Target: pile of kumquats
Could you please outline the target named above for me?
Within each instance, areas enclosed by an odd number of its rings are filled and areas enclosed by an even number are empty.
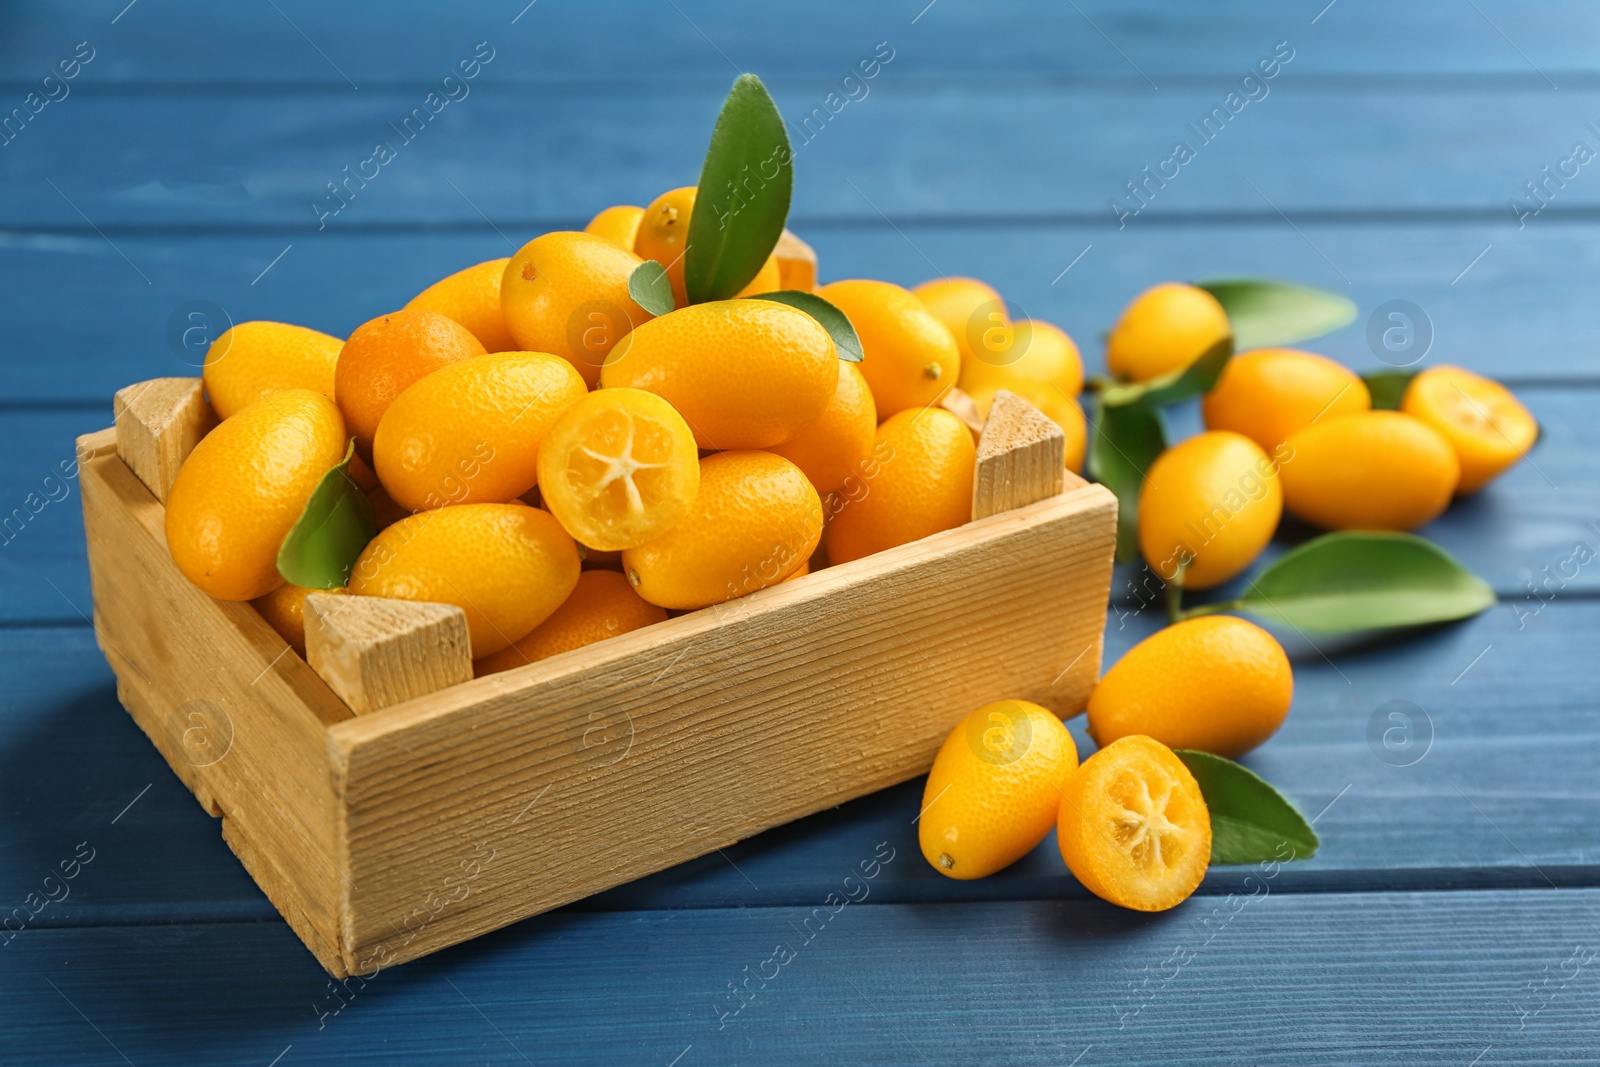
[[[1341,326],[1355,311],[1340,298],[1280,282],[1161,283],[1134,299],[1107,336],[1107,376],[1091,381],[1093,432],[1079,402],[1086,386],[1078,347],[1046,321],[1012,320],[999,293],[972,278],[938,278],[909,290],[882,280],[818,281],[816,254],[786,229],[793,166],[782,120],[759,80],[744,75],[724,105],[698,185],[666,191],[646,206],[608,206],[580,231],[537,235],[512,256],[460,269],[340,338],[267,320],[239,323],[216,340],[204,361],[204,391],[219,421],[187,458],[169,495],[164,528],[174,562],[195,585],[219,599],[250,602],[302,654],[308,591],[454,604],[465,613],[478,675],[501,672],[953,528],[971,518],[976,428],[1001,389],[1028,400],[1065,431],[1067,466],[1105,483],[1119,497],[1119,557],[1165,592],[1172,622],[1109,669],[1088,702],[1089,732],[1101,749],[1080,766],[1072,737],[1054,713],[1019,699],[979,708],[948,737],[929,775],[919,833],[928,862],[951,878],[982,878],[1027,854],[1055,827],[1065,864],[1095,894],[1126,907],[1160,911],[1188,897],[1211,862],[1248,862],[1271,840],[1304,857],[1317,847],[1313,831],[1274,789],[1231,761],[1271,737],[1290,711],[1290,660],[1269,632],[1226,610],[1315,631],[1399,626],[1469,616],[1493,601],[1485,586],[1412,530],[1436,518],[1456,496],[1478,491],[1535,444],[1537,424],[1505,388],[1457,367],[1360,377],[1327,358],[1280,346]],[[1233,582],[1269,547],[1284,511],[1330,532],[1278,555],[1234,599],[1184,608],[1184,594]],[[1161,409],[1200,397],[1206,432],[1169,446]]]

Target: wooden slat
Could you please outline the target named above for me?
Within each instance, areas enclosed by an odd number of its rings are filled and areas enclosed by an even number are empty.
[[[356,714],[370,713],[472,679],[473,671],[465,613],[458,606],[395,600],[373,596],[352,597],[311,594],[305,600],[306,661]]]
[[[341,869],[334,832],[334,800],[324,732],[350,712],[249,604],[216,601],[176,575],[165,545],[160,505],[115,454],[115,432],[107,430],[78,439],[84,523],[88,534],[97,643],[117,674],[117,696],[203,807],[222,819],[222,836],[308,946],[331,970],[339,967],[338,949],[327,936],[335,928]],[[210,635],[204,642],[183,637],[193,632]]]
[[[1473,212],[1503,228],[1516,225],[1507,202],[1567,156],[1578,138],[1600,145],[1583,124],[1600,111],[1600,89],[1580,86],[1557,93],[1542,82],[1513,87],[1462,85],[1447,91],[1384,84],[1351,89],[1297,78],[1292,63],[1272,83],[1270,95],[1246,107],[1208,142],[1187,128],[1223,103],[1235,79],[1154,92],[1066,87],[895,83],[891,65],[870,97],[841,111],[814,135],[796,134],[795,232],[815,218],[859,220],[1007,219],[1031,224],[1061,218],[1117,226],[1108,203],[1185,141],[1197,155],[1150,195],[1150,205],[1129,226],[1217,211],[1281,223],[1280,215],[1340,212],[1403,218],[1406,212]],[[0,160],[0,225],[62,228],[87,237],[133,225],[201,231],[244,224],[289,230],[303,238],[371,226],[481,226],[485,216],[510,233],[585,218],[610,203],[644,203],[662,190],[694,180],[724,90],[721,85],[671,92],[650,88],[602,93],[566,84],[519,92],[481,91],[445,109],[408,142],[391,128],[423,104],[429,87],[328,88],[287,108],[273,95],[155,94],[139,100],[141,123],[126,122],[127,105],[113,93],[88,94],[42,112]],[[1553,193],[1550,214],[1600,207],[1600,184],[1577,177]],[[778,103],[796,124],[827,95],[824,85],[778,90]],[[337,198],[329,191],[363,168],[379,139],[391,144],[392,162],[366,165]],[[1005,144],[1005,167],[970,146]],[[97,163],[109,157],[129,161],[114,179]],[[1241,76],[1254,55],[1238,58]]]
[[[370,958],[405,960],[654,871],[921,773],[951,726],[973,707],[1011,694],[1068,715],[1084,705],[1097,670],[1116,503],[1103,487],[1085,487],[846,564],[587,649],[495,675],[333,726],[328,733],[353,889],[341,928],[347,967],[361,972]],[[498,856],[479,893],[465,893],[454,908],[428,906],[418,927],[394,925],[423,906],[420,886],[455,895],[463,865],[478,862],[480,849]]]
[[[1061,493],[1064,482],[1063,430],[1025,400],[1003,389],[996,393],[978,443],[971,516],[975,520]]]
[[[386,19],[342,18],[310,0],[282,0],[263,9],[151,8],[108,24],[117,11],[50,9],[50,16],[18,17],[10,53],[22,78],[30,61],[43,70],[85,37],[110,45],[91,63],[83,83],[273,86],[293,90],[308,86],[351,91],[344,75],[367,90],[373,82],[404,83],[438,79],[461,48],[486,37],[509,58],[494,77],[513,82],[725,82],[733,75],[730,60],[770,78],[805,81],[825,93],[882,38],[898,46],[897,74],[958,80],[1107,79],[1152,92],[1140,70],[1166,89],[1175,78],[1237,78],[1258,52],[1287,37],[1300,48],[1306,70],[1387,80],[1426,74],[1490,74],[1536,81],[1542,68],[1564,85],[1567,71],[1595,72],[1595,57],[1583,41],[1595,28],[1593,9],[1578,0],[1524,7],[1511,0],[1479,0],[1486,17],[1466,19],[1450,0],[1430,0],[1388,8],[1346,3],[1312,23],[1322,7],[1251,0],[1202,10],[1150,1],[1084,0],[1074,5],[1033,5],[1020,0],[937,8],[918,18],[923,4],[867,5],[831,0],[808,6],[804,17],[701,0],[679,0],[682,16],[642,0],[607,8],[608,68],[598,71],[574,45],[594,32],[590,13],[558,5],[530,8],[481,0],[441,7],[418,0],[386,5]],[[249,48],[219,48],[218,41],[248,39]],[[1489,19],[1510,33],[1517,49],[1495,33]]]
[[[1285,791],[1310,817],[1351,787],[1318,822],[1325,841],[1319,857],[1284,869],[1281,882],[1295,891],[1517,885],[1600,885],[1600,853],[1585,822],[1600,798],[1592,768],[1600,756],[1600,726],[1589,711],[1587,649],[1600,639],[1600,603],[1555,601],[1521,628],[1505,607],[1467,624],[1365,649],[1337,649],[1325,641],[1331,664],[1303,645],[1293,646],[1298,693],[1284,731],[1246,761]],[[19,816],[0,823],[0,899],[23,900],[34,880],[86,838],[100,850],[94,877],[38,918],[45,925],[253,918],[275,921],[276,915],[150,743],[117,705],[109,672],[87,629],[0,630],[5,701],[0,719],[0,799]],[[769,832],[586,901],[581,908],[603,910],[801,904],[826,895],[838,856],[867,851],[883,839],[916,853],[915,818],[923,801],[920,779]],[[909,901],[1082,897],[1049,842],[1014,867],[979,883],[953,883],[920,861],[896,866],[879,880],[876,900]],[[1368,721],[1384,702],[1398,698],[1424,706],[1435,729],[1435,746],[1419,764],[1400,768],[1378,761],[1367,741]],[[1108,616],[1106,661],[1111,663],[1157,622],[1148,614],[1128,618],[1120,609]],[[1225,892],[1248,872],[1213,870],[1207,892]],[[1082,753],[1093,751],[1077,718],[1071,725]],[[1525,683],[1528,663],[1543,665],[1538,687]]]
[[[899,851],[873,881],[859,875],[871,852],[836,857],[831,892],[866,898],[830,913],[826,894],[797,907],[546,916],[391,973],[334,987],[281,927],[259,924],[27,932],[10,944],[0,983],[9,1008],[7,1064],[26,1067],[79,1063],[271,1063],[334,1063],[396,1067],[450,1063],[646,1064],[999,1063],[1020,1065],[1213,1063],[1466,1065],[1473,1062],[1542,1067],[1591,1059],[1600,1003],[1589,991],[1595,956],[1586,932],[1600,922],[1600,890],[1291,895],[1262,878],[1233,898],[1195,897],[1175,912],[1153,916],[1117,910],[1099,901],[966,903],[912,907],[876,904],[876,881],[913,857]]]
[[[206,399],[200,377],[179,377],[155,379],[125,386],[114,394],[113,407],[117,432],[118,455],[158,500],[164,504],[185,458],[218,421]]]

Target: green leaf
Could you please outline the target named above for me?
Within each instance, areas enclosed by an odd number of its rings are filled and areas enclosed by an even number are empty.
[[[277,558],[277,570],[290,583],[314,589],[328,589],[346,586],[354,562],[379,530],[368,497],[347,473],[354,454],[353,437],[343,461],[329,470],[322,478],[280,547]]]
[[[1267,566],[1250,584],[1235,606],[1264,618],[1279,621],[1307,631],[1342,632],[1443,622],[1473,616],[1497,603],[1492,589],[1432,542],[1410,534],[1348,531],[1327,534],[1301,545]]]
[[[1293,343],[1321,336],[1350,323],[1357,315],[1357,306],[1345,297],[1314,288],[1274,280],[1240,278],[1196,282],[1197,286],[1211,293],[1222,305],[1233,327],[1235,345],[1238,350]]]
[[[1115,408],[1143,400],[1148,405],[1157,406],[1175,403],[1202,395],[1215,385],[1233,351],[1233,338],[1225,338],[1207,350],[1186,368],[1139,383],[1114,383],[1105,387],[1101,394],[1104,404]]]
[[[1309,858],[1315,854],[1320,844],[1316,833],[1298,810],[1271,785],[1248,769],[1224,757],[1197,750],[1174,751],[1194,775],[1209,809],[1212,829],[1212,864],[1237,864]]]
[[[1379,410],[1398,410],[1405,391],[1416,374],[1416,370],[1392,370],[1372,371],[1362,375],[1362,380],[1367,385],[1371,395],[1372,407]]]
[[[744,73],[735,81],[716,124],[701,172],[690,226],[684,267],[686,295],[690,304],[733,297],[753,280],[777,244],[787,218],[792,190],[793,168],[788,130],[770,94],[756,76]]]
[[[629,294],[635,303],[654,316],[665,315],[675,309],[674,297],[669,276],[664,266],[655,260],[646,260],[633,270],[628,281]]]
[[[834,342],[840,359],[848,362],[859,363],[863,358],[863,352],[858,335],[845,313],[827,300],[809,292],[794,290],[783,290],[757,295],[753,298],[773,301],[791,306],[808,314],[822,325]]]
[[[1097,397],[1095,423],[1087,458],[1090,475],[1111,490],[1118,500],[1117,561],[1128,562],[1137,556],[1138,499],[1145,472],[1166,447],[1165,429],[1159,409],[1141,401],[1110,407]]]

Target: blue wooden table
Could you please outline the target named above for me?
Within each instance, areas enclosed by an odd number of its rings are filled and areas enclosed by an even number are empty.
[[[12,3],[0,17],[0,307],[0,911],[28,917],[0,935],[0,1063],[62,1064],[1039,1063],[1553,1064],[1600,1061],[1600,718],[1595,712],[1600,612],[1600,301],[1600,10],[1577,0],[1179,2],[950,0],[762,6],[689,0],[602,5],[559,0],[333,5],[299,0]],[[1348,293],[1362,316],[1318,347],[1357,368],[1458,362],[1511,383],[1544,425],[1530,460],[1425,531],[1494,585],[1504,603],[1480,618],[1395,639],[1297,643],[1294,710],[1281,733],[1246,761],[1318,818],[1322,852],[1272,874],[1216,867],[1186,905],[1156,917],[1119,911],[1085,894],[1047,843],[1014,868],[981,883],[952,883],[928,868],[915,845],[920,782],[912,782],[335,992],[126,714],[94,641],[71,441],[108,423],[113,389],[152,376],[197,373],[188,316],[287,319],[342,335],[445,273],[693,179],[722,94],[738,70],[758,71],[798,127],[794,227],[819,250],[825,278],[869,275],[908,284],[942,273],[985,277],[1023,311],[1064,325],[1098,364],[1098,335],[1132,294],[1154,281],[1237,274],[1280,275]],[[1159,624],[1123,574],[1108,619],[1108,661]],[[818,912],[859,861],[892,856],[851,906]],[[382,139],[402,146],[374,177],[344,186]],[[1174,176],[1148,182],[1179,140],[1195,150]],[[1381,336],[1398,306],[1412,333]],[[462,60],[477,60],[475,78],[445,82]],[[1271,80],[1241,81],[1276,52]],[[1396,708],[1411,732],[1385,746]]]

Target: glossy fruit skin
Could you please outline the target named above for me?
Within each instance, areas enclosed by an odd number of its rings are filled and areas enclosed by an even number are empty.
[[[971,364],[985,364],[990,353],[1006,345],[1012,335],[1012,321],[1005,303],[997,291],[985,283],[969,277],[947,277],[924,282],[911,290],[935,318],[944,323],[956,341],[962,373]]]
[[[1089,757],[1068,781],[1061,802],[1057,831],[1059,849],[1069,869],[1087,889],[1103,899],[1125,908],[1149,912],[1168,910],[1188,898],[1201,883],[1210,859],[1212,835],[1209,812],[1195,777],[1170,749],[1149,737],[1131,735],[1108,745]]]
[[[1406,531],[1425,525],[1446,510],[1460,478],[1460,463],[1448,440],[1424,421],[1397,411],[1368,411],[1322,420],[1287,439],[1281,469],[1285,508],[1307,522],[1332,530],[1352,529]]]
[[[490,353],[517,350],[517,345],[505,323],[501,309],[500,292],[504,271],[510,257],[501,257],[466,268],[437,281],[411,299],[405,308],[434,311],[452,319],[468,329]]]
[[[1356,373],[1323,356],[1288,348],[1265,348],[1237,354],[1228,360],[1216,385],[1202,399],[1201,410],[1207,429],[1240,432],[1270,452],[1294,433],[1324,419],[1372,409],[1369,388]]]
[[[978,709],[956,726],[939,750],[926,783],[918,826],[919,843],[923,855],[938,872],[958,880],[983,878],[1010,865],[1037,846],[1058,822],[1062,791],[1079,764],[1073,737],[1054,714],[1037,704],[1019,700],[1001,700]]]
[[[205,436],[186,459],[171,490],[165,513],[165,537],[176,565],[195,585],[218,599],[240,601],[261,597],[284,583],[276,568],[277,552],[323,475],[342,460],[347,448],[344,421],[334,403],[321,393],[300,389],[279,390],[236,413]]]
[[[820,416],[805,426],[793,438],[771,447],[770,451],[795,463],[823,496],[842,488],[849,476],[860,475],[873,447],[877,425],[876,409],[869,386],[857,364],[840,362],[835,394]]]
[[[910,409],[890,417],[878,428],[874,450],[875,467],[862,475],[862,493],[843,504],[828,526],[828,552],[831,563],[840,564],[965,524],[970,519],[976,450],[970,430],[954,415],[940,408]]]
[[[651,315],[633,301],[628,290],[628,279],[641,260],[609,239],[589,233],[563,231],[544,234],[525,244],[506,264],[501,289],[502,311],[507,327],[521,350],[553,353],[572,364],[591,388],[598,379],[600,368],[610,351],[630,330],[649,320]]]
[[[1461,470],[1457,493],[1463,495],[1475,493],[1515,463],[1532,448],[1540,433],[1536,419],[1507,388],[1492,380],[1456,366],[1442,365],[1424,370],[1413,379],[1402,398],[1401,410],[1429,424],[1445,438],[1457,455]]]
[[[1284,505],[1282,465],[1246,436],[1228,431],[1208,431],[1186,440],[1163,452],[1148,470],[1140,494],[1138,522],[1140,549],[1147,563],[1163,580],[1171,580],[1183,564],[1183,587],[1203,590],[1225,582],[1246,569],[1259,555],[1276,531]]]
[[[336,393],[340,409],[361,453],[370,459],[373,438],[387,406],[410,385],[447,364],[485,354],[484,345],[466,327],[437,312],[411,308],[380,316],[358,327],[343,344],[336,371]]]
[[[686,419],[701,449],[764,449],[790,439],[823,413],[836,392],[839,360],[831,337],[813,318],[797,309],[769,300],[737,299],[693,305],[664,315],[634,330],[612,352],[599,378],[605,388],[629,387],[652,392],[666,400]]]
[[[1023,380],[1012,382],[1002,387],[1026,400],[1063,429],[1064,437],[1064,466],[1075,473],[1082,471],[1087,445],[1087,423],[1082,407],[1077,399],[1048,384]],[[981,388],[969,394],[980,412],[986,418],[998,390]]]
[[[567,599],[577,582],[581,563],[576,545],[549,513],[520,503],[450,505],[403,518],[379,533],[357,559],[348,586],[350,593],[461,606],[466,616],[474,660],[502,650],[544,621]]]
[[[867,280],[845,280],[822,286],[816,293],[847,314],[860,339],[864,357],[859,366],[871,389],[880,420],[910,408],[933,405],[957,383],[962,359],[950,330],[911,292],[886,282]]]
[[[637,229],[632,252],[642,260],[655,260],[665,267],[672,286],[676,306],[681,309],[687,304],[684,277],[684,263],[692,213],[697,194],[697,186],[685,186],[666,191],[647,205]]]
[[[1018,384],[1031,383],[1057,391],[1066,399],[1076,398],[1083,389],[1083,370],[1080,352],[1072,338],[1058,327],[1040,320],[1021,320],[1011,325],[999,327],[986,333],[992,343],[979,347],[970,360],[963,351],[959,387],[970,394],[1006,388],[1015,391]]]
[[[394,501],[408,510],[418,511],[450,504],[509,503],[537,484],[537,461],[541,443],[551,425],[568,408],[588,394],[582,379],[570,363],[546,353],[502,352],[452,363],[415,382],[397,397],[384,414],[374,439],[373,454],[378,477]]]
[[[335,369],[343,342],[332,336],[300,326],[268,321],[250,321],[237,324],[222,334],[208,349],[202,372],[205,391],[217,416],[223,420],[272,392],[290,388],[311,389],[333,400],[335,393]]]
[[[306,596],[312,593],[334,595],[344,595],[348,592],[343,588],[321,589],[311,589],[285,582],[272,591],[251,601],[259,613],[298,655],[304,657],[306,652],[304,613],[304,603]]]
[[[667,531],[688,515],[699,489],[700,465],[692,430],[670,404],[652,393],[630,388],[608,388],[583,396],[556,420],[539,454],[539,474],[543,504],[579,542],[602,553],[637,547]]]
[[[617,205],[604,209],[592,218],[584,228],[585,232],[606,238],[622,249],[633,251],[640,223],[645,209],[634,205]]]
[[[666,611],[641,599],[620,572],[609,570],[587,570],[580,573],[574,590],[556,611],[526,635],[508,647],[477,661],[474,666],[477,677],[512,669],[668,619]]]
[[[762,451],[730,451],[709,456],[701,461],[700,488],[690,515],[658,538],[623,552],[624,573],[644,600],[665,608],[694,609],[721,603],[784,581],[808,561],[822,533],[822,509],[819,495],[796,466],[780,457]]]
[[[631,249],[642,260],[655,260],[665,267],[673,290],[676,308],[683,309],[688,303],[685,280],[686,245],[697,194],[697,186],[684,186],[665,192],[645,208]],[[755,277],[736,294],[735,299],[782,289],[780,266],[774,249]]]
[[[1190,619],[1164,628],[1133,647],[1105,674],[1089,698],[1088,732],[1102,747],[1129,735],[1144,734],[1174,749],[1196,749],[1235,759],[1259,746],[1278,730],[1288,714],[1293,696],[1292,668],[1282,648],[1270,634],[1249,622],[1232,616],[1212,615]]]
[[[1231,325],[1220,303],[1210,293],[1191,285],[1170,282],[1157,285],[1140,294],[1127,307],[1108,337],[1106,358],[1109,371],[1122,380],[1140,382],[1186,368],[1211,347],[1231,335]]]

